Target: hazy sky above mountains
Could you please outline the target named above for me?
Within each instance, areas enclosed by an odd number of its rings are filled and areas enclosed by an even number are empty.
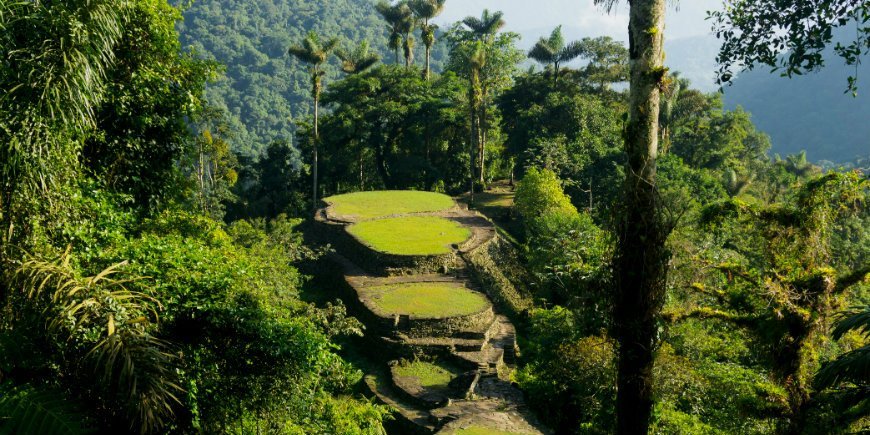
[[[590,0],[449,0],[442,16],[438,21],[448,23],[457,21],[469,15],[479,15],[484,8],[504,11],[508,29],[526,35],[540,30],[539,37],[546,29],[550,29],[560,24],[566,27],[579,27],[586,36],[608,35],[620,40],[626,40],[628,15],[627,0],[616,10],[608,14]],[[679,4],[679,11],[670,6],[667,18],[667,37],[672,39],[709,34],[711,26],[705,19],[707,10],[722,8],[722,0],[682,0]]]

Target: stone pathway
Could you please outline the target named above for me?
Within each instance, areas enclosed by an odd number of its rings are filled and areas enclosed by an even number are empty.
[[[409,316],[382,317],[377,314],[363,295],[363,290],[375,286],[423,283],[451,283],[486,294],[477,282],[472,282],[464,254],[483,248],[497,236],[494,226],[485,217],[457,206],[448,211],[427,214],[454,220],[469,228],[472,234],[468,241],[453,247],[453,252],[444,260],[439,273],[432,273],[431,267],[424,268],[422,273],[414,273],[412,268],[393,269],[376,264],[379,254],[372,252],[370,259],[357,245],[346,248],[349,239],[340,234],[350,222],[344,217],[331,219],[327,209],[318,212],[317,219],[336,240],[337,252],[331,258],[342,267],[349,290],[344,300],[355,315],[366,324],[370,352],[383,359],[384,373],[367,375],[365,381],[372,394],[393,408],[406,429],[400,433],[449,434],[465,428],[489,429],[518,434],[546,434],[550,433],[538,423],[525,404],[522,393],[509,382],[509,375],[514,370],[518,351],[514,327],[509,319],[491,306],[482,311],[458,317],[442,319],[426,319]],[[451,381],[449,390],[432,393],[418,387],[407,385],[406,379],[398,379],[388,367],[399,359],[412,360],[417,358],[438,360],[460,368],[465,372]]]

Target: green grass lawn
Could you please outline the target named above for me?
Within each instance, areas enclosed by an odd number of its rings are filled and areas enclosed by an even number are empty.
[[[482,310],[488,305],[487,299],[481,294],[468,289],[461,285],[453,283],[421,283],[399,284],[372,287],[362,290],[364,296],[372,301],[376,307],[376,311],[383,316],[406,315],[422,318],[442,318],[473,314]]]
[[[467,240],[471,235],[470,230],[456,222],[442,218],[430,216],[410,216],[406,217],[381,219],[358,222],[348,227],[348,231],[366,245],[378,251],[398,255],[437,255],[449,253],[451,244],[458,244]]]
[[[524,435],[517,432],[510,432],[493,429],[479,426],[473,426],[466,428],[457,430],[453,432],[453,435]]]
[[[370,191],[331,196],[323,200],[332,205],[334,215],[353,217],[362,220],[401,214],[444,211],[452,208],[455,204],[452,198],[446,195],[438,193],[421,191]]]
[[[414,377],[418,379],[422,387],[427,388],[447,388],[449,382],[458,376],[460,372],[457,368],[440,363],[436,363],[420,361],[413,361],[415,362],[405,363],[396,368],[396,375],[404,377]]]

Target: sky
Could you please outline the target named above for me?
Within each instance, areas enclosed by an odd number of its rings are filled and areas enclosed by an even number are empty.
[[[536,34],[540,37],[550,29],[560,24],[567,28],[579,28],[587,36],[598,36],[607,35],[623,41],[627,40],[628,5],[626,0],[614,11],[608,14],[590,0],[448,0],[443,14],[438,21],[442,23],[452,23],[470,15],[479,16],[482,9],[499,10],[504,12],[508,30],[514,31],[526,35]],[[674,39],[710,34],[710,23],[705,21],[706,11],[721,8],[723,0],[681,0],[678,10],[670,6],[666,20],[666,37]]]

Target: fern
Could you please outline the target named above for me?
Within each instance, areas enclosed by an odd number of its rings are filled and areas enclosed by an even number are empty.
[[[63,396],[55,391],[38,389],[27,385],[15,386],[10,382],[0,383],[0,435],[25,434],[63,435],[70,434],[92,434],[94,430],[86,428],[84,423],[86,418],[70,406]]]

